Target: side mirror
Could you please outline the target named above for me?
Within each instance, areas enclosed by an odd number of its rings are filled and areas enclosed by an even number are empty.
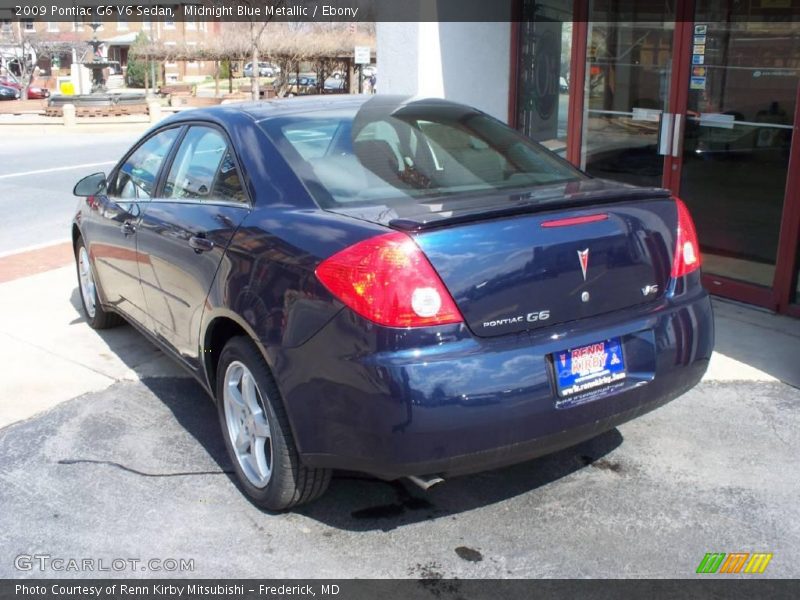
[[[101,172],[91,174],[78,181],[73,190],[74,196],[85,197],[92,196],[104,193],[106,190],[106,175]]]

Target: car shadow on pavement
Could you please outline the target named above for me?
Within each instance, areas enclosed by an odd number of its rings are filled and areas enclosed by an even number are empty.
[[[389,530],[419,522],[447,517],[499,502],[534,491],[584,468],[592,468],[621,475],[625,467],[605,457],[622,443],[623,438],[619,430],[613,429],[577,445],[550,455],[508,467],[448,480],[425,492],[406,480],[384,481],[362,474],[339,471],[335,472],[328,492],[318,500],[293,511],[329,527],[351,531]],[[141,381],[172,413],[178,425],[194,438],[235,486],[235,477],[223,442],[215,405],[200,386],[192,379],[148,378]]]
[[[329,491],[319,500],[292,511],[334,528],[353,531],[387,530],[427,520],[446,517],[503,501],[530,492],[566,477],[578,470],[589,467],[619,474],[623,467],[605,457],[622,443],[623,437],[616,428],[585,442],[553,454],[513,466],[449,480],[425,492],[406,480],[388,482],[357,473],[335,471]],[[142,381],[159,400],[170,409],[176,420],[205,450],[235,486],[235,477],[223,442],[215,406],[199,385],[191,379],[149,378]]]
[[[619,430],[613,429],[570,448],[539,458],[508,467],[450,479],[424,492],[408,480],[388,482],[357,474],[335,473],[329,491],[319,500],[294,511],[331,527],[352,531],[388,530],[424,521],[445,518],[456,518],[456,515],[532,492],[566,477],[579,470],[589,467],[621,474],[623,466],[605,457],[622,443],[623,438]]]
[[[613,429],[570,448],[536,459],[508,467],[450,479],[424,492],[408,480],[384,481],[357,473],[335,472],[328,492],[316,502],[296,508],[294,512],[333,528],[354,531],[387,530],[432,519],[447,518],[535,491],[585,468],[593,468],[623,475],[624,467],[605,457],[622,443],[623,438],[619,430]],[[143,377],[139,380],[174,417],[176,426],[181,428],[198,443],[234,486],[235,476],[222,438],[216,407],[198,382],[189,377]],[[124,325],[119,329],[130,329],[130,335],[122,335],[118,328],[98,332],[112,351],[127,363],[128,357],[141,356],[156,347],[128,325]],[[158,476],[192,475],[193,465],[185,465],[189,472],[162,473]],[[76,290],[71,299],[78,309],[81,303]],[[129,470],[126,465],[106,461],[124,470]],[[139,345],[143,347],[131,353],[131,345]],[[134,369],[138,366],[132,361],[127,364]]]

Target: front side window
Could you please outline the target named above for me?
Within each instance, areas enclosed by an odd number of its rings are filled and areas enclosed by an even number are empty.
[[[126,199],[150,199],[154,191],[157,176],[165,159],[177,137],[179,129],[174,128],[157,133],[142,144],[123,164],[118,171],[115,182],[111,187],[111,195]]]
[[[191,128],[183,140],[170,169],[164,189],[164,198],[199,200],[209,202],[229,201],[238,202],[246,202],[246,198],[232,154],[223,135],[219,131],[208,127],[196,126]]]
[[[376,206],[387,202],[422,201],[465,193],[509,191],[583,179],[584,175],[539,145],[503,124],[478,111],[453,104],[421,101],[397,104],[373,104],[372,99],[358,108],[333,112],[313,112],[262,121],[261,125],[322,207],[337,207],[347,205]]]

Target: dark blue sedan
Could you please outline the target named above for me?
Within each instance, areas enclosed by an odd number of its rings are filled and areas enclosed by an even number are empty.
[[[699,246],[686,205],[664,190],[626,186],[589,177],[509,127],[475,109],[441,100],[346,96],[287,100],[186,111],[163,121],[146,134],[110,173],[87,176],[74,188],[81,201],[71,230],[86,321],[98,330],[127,320],[193,374],[217,403],[222,432],[243,491],[263,508],[281,510],[315,499],[325,491],[333,469],[357,470],[386,479],[408,477],[424,487],[447,477],[519,462],[578,443],[668,402],[694,386],[705,373],[714,343],[710,299],[701,284]]]

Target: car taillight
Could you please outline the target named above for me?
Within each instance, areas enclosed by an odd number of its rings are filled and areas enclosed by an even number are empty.
[[[320,263],[315,272],[318,278],[333,295],[361,316],[379,324],[392,327],[416,327],[460,323],[463,319],[452,298],[439,277],[421,250],[411,238],[405,234],[397,232],[377,236],[357,243],[339,252]]]
[[[671,275],[674,278],[682,277],[698,269],[701,265],[701,259],[698,240],[695,227],[691,216],[684,202],[676,197],[678,222],[676,240],[676,247]]]

